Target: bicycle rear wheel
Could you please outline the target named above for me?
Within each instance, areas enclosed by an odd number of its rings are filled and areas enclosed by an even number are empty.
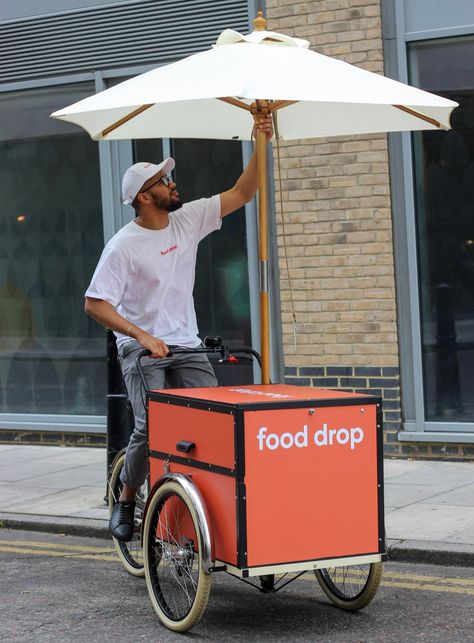
[[[203,571],[201,561],[202,544],[197,513],[194,506],[187,493],[178,483],[169,480],[156,490],[148,505],[143,534],[144,561],[147,586],[151,602],[161,622],[172,631],[185,632],[198,623],[202,617],[207,606],[211,585],[211,574]]]
[[[344,610],[355,611],[368,605],[373,598],[380,584],[383,568],[382,563],[371,563],[371,564],[336,567],[318,570],[315,570],[316,577],[323,591],[333,603]]]
[[[145,574],[143,560],[143,555],[141,545],[141,528],[143,516],[143,512],[146,500],[146,483],[137,491],[133,535],[131,541],[127,542],[121,542],[114,538],[113,539],[114,544],[120,559],[127,572],[136,577],[143,577]],[[111,467],[108,486],[109,513],[111,514],[114,506],[119,498],[123,484],[120,479],[120,475],[125,461],[125,450],[118,454]]]

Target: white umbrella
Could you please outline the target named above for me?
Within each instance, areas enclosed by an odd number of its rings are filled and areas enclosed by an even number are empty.
[[[56,112],[51,116],[80,125],[96,140],[158,137],[181,137],[248,140],[251,136],[251,121],[246,113],[221,99],[235,99],[242,106],[248,106],[257,99],[291,102],[279,115],[279,133],[282,140],[300,138],[439,128],[449,129],[449,115],[457,103],[312,51],[308,47],[310,42],[267,31],[255,31],[247,37],[227,29],[221,35],[213,48],[183,59],[178,62],[154,69]]]
[[[284,140],[314,137],[431,129],[449,129],[450,114],[457,103],[311,51],[308,41],[265,30],[266,21],[260,16],[254,21],[255,31],[246,36],[231,30],[224,30],[213,48],[143,74],[53,113],[52,117],[79,124],[96,140],[151,138],[198,138],[250,140],[253,123],[252,114],[278,113],[278,137]],[[261,280],[262,382],[269,383],[268,297],[267,287],[266,140],[263,131],[257,134],[257,152],[259,160],[259,209]]]

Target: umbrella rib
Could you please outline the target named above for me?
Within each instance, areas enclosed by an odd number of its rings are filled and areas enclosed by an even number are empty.
[[[220,97],[217,99],[232,105],[246,110],[249,111],[251,110],[250,106],[243,102],[238,100],[238,99],[231,97]]]
[[[140,114],[148,109],[154,105],[154,103],[150,104],[146,104],[141,106],[122,118],[117,121],[103,130],[102,129],[101,136],[103,137],[107,136],[111,132],[127,122]]]
[[[251,107],[247,104],[235,98],[231,97],[220,97],[219,100],[240,108],[250,111]],[[270,104],[269,108],[271,112],[289,106],[300,101],[280,100]]]
[[[417,111],[407,107],[403,105],[392,105],[396,108],[418,118],[435,126],[441,129],[446,129],[440,122]]]
[[[270,111],[272,112],[297,103],[301,101],[299,101],[293,100],[295,101],[289,100],[279,100],[274,103],[270,104]]]
[[[105,138],[108,134],[145,111],[154,105],[154,103],[150,104],[146,104],[139,107],[106,128],[101,133],[101,137]],[[429,123],[440,129],[445,129],[443,125],[438,121],[419,112],[403,105],[392,105],[396,108]],[[248,111],[252,110],[249,105],[232,97],[221,97],[219,100]],[[274,111],[288,106],[294,104],[299,101],[277,101],[270,106],[270,110]]]

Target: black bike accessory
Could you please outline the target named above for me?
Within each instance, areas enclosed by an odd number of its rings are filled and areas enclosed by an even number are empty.
[[[218,336],[206,336],[204,339],[204,346],[207,348],[217,348],[222,346],[222,337]]]
[[[181,452],[188,453],[195,449],[195,445],[196,446],[194,442],[187,441],[185,440],[180,440],[176,445],[176,450]]]

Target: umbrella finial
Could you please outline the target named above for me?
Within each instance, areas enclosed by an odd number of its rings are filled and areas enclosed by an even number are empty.
[[[253,21],[254,29],[256,31],[262,31],[266,30],[267,21],[264,17],[262,11],[258,11],[257,16]]]

